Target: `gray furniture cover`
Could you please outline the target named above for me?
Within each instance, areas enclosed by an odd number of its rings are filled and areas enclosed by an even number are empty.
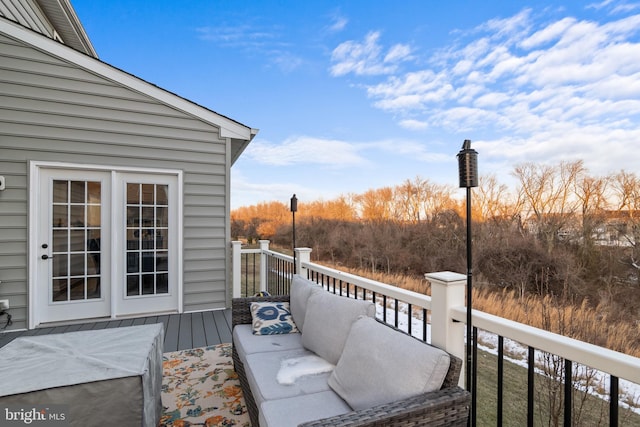
[[[5,407],[53,405],[69,405],[68,421],[70,426],[157,426],[161,415],[162,355],[164,329],[162,324],[153,324],[120,328],[84,331],[48,335],[19,337],[0,349],[0,406]]]

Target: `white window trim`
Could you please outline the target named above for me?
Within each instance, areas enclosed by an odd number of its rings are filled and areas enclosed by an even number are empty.
[[[116,173],[131,173],[167,175],[172,175],[176,177],[178,182],[177,231],[178,238],[177,247],[177,262],[178,268],[177,275],[178,309],[179,313],[183,313],[183,301],[184,297],[183,288],[183,236],[184,176],[183,170],[103,165],[41,161],[33,161],[29,162],[28,233],[28,285],[29,293],[28,324],[29,329],[35,328],[40,322],[39,314],[36,309],[37,303],[35,286],[38,257],[38,235],[37,230],[38,214],[34,211],[37,207],[41,192],[39,186],[41,169],[60,169],[101,171],[112,172],[111,181],[114,186],[116,178]],[[117,275],[119,270],[113,262],[111,267],[112,281]],[[116,309],[113,300],[115,292],[112,292],[112,300],[111,317],[115,318]],[[121,239],[120,233],[111,229],[112,239]],[[115,201],[116,191],[111,191],[112,205]]]

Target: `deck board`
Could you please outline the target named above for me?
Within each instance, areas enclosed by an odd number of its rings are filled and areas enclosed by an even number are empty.
[[[180,324],[178,336],[178,350],[186,348],[192,348],[190,343],[192,343],[192,330],[191,326],[192,314],[188,313],[180,316]]]
[[[200,312],[192,314],[192,332],[193,346],[194,348],[201,347],[205,347],[207,344],[204,325],[203,316],[204,315]]]
[[[164,352],[168,352],[193,348],[217,345],[231,342],[231,309],[200,312],[154,316],[131,319],[112,320],[46,327],[20,331],[11,331],[0,333],[0,348],[17,338],[23,336],[44,335],[56,333],[66,333],[76,331],[96,330],[157,323],[162,323],[165,329]]]

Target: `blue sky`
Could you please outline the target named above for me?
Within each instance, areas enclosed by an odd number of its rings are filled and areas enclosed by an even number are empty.
[[[546,1],[521,2],[504,0],[394,1],[224,1],[71,0],[101,60],[260,131],[232,169],[232,208],[276,199],[286,203],[294,192],[301,201],[325,199],[398,184],[417,176],[438,183],[457,186],[457,155],[464,139],[470,139],[478,154],[480,175],[495,174],[500,182],[511,185],[513,166],[526,161],[556,163],[580,158],[593,176],[624,170],[640,174],[640,0]]]

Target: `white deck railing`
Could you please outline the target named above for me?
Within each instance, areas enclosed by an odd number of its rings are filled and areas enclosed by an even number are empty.
[[[430,342],[465,361],[466,299],[465,293],[467,277],[462,274],[447,272],[428,273],[424,276],[431,284],[431,296],[421,294],[310,262],[311,248],[296,248],[296,272],[306,277],[316,275],[355,286],[379,297],[384,296],[412,307],[430,311]],[[627,381],[640,390],[640,358],[621,353],[476,310],[472,310],[472,325],[485,333],[493,334],[545,353],[559,357]],[[261,289],[265,290],[267,273],[267,257],[272,256],[293,263],[293,257],[268,250],[268,241],[261,241],[261,249],[253,250],[259,252],[265,261],[261,263]],[[241,247],[240,242],[234,242],[234,296],[240,296],[240,277]],[[460,377],[462,383],[465,377],[464,371]]]

